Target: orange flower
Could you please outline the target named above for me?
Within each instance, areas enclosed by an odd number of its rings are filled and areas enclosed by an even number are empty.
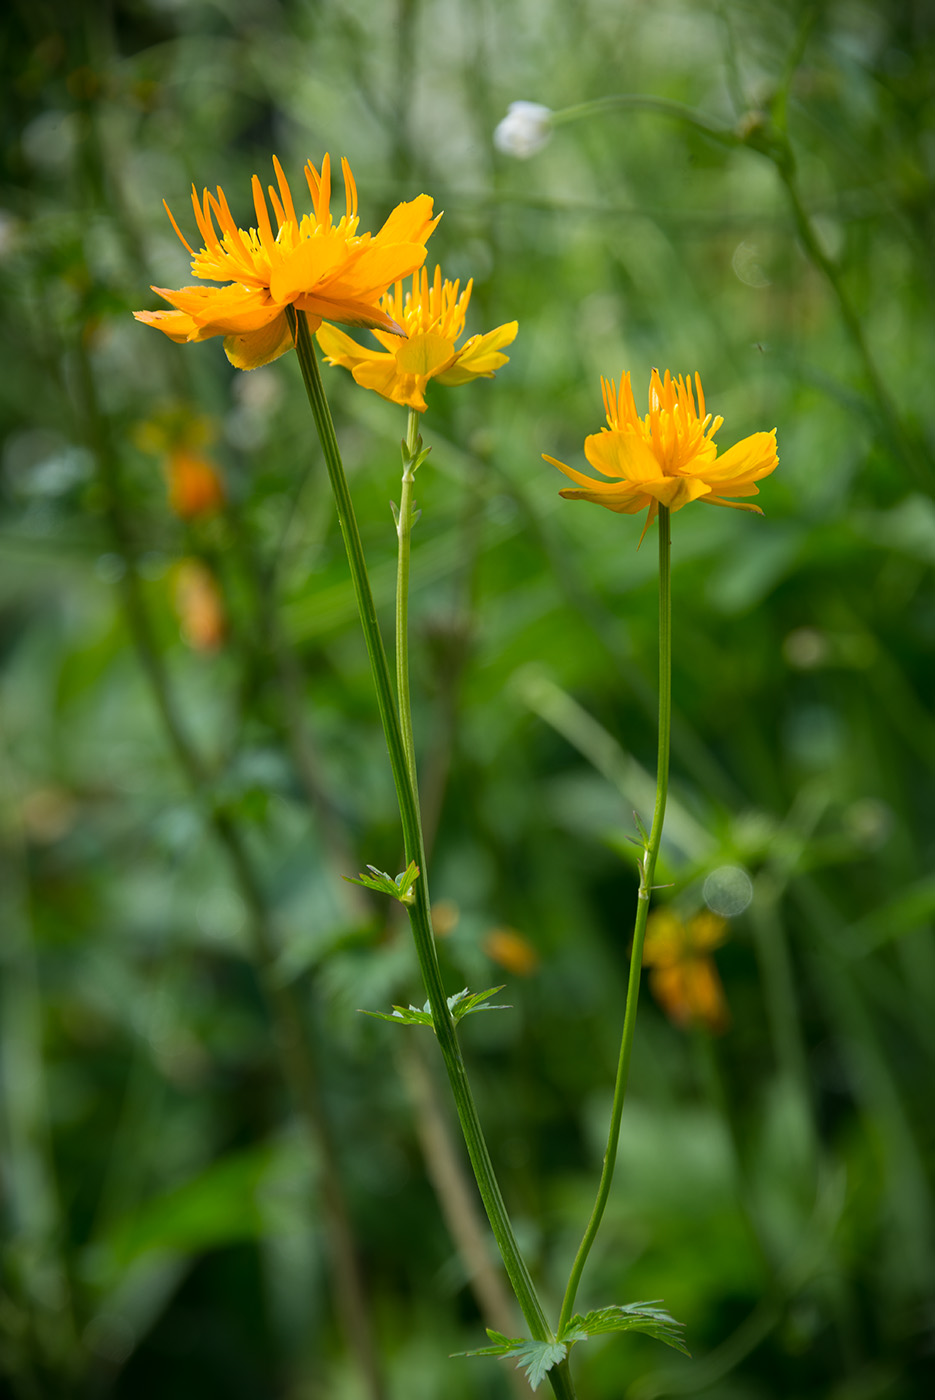
[[[172,450],[167,462],[169,504],[174,513],[184,520],[212,514],[223,506],[225,499],[224,484],[217,467],[207,458],[180,447]]]
[[[483,335],[474,335],[458,350],[455,343],[463,333],[473,284],[471,280],[459,297],[459,282],[443,281],[440,267],[436,267],[433,281],[430,285],[426,269],[412,275],[412,290],[403,294],[402,282],[398,281],[393,292],[387,292],[381,303],[387,318],[403,327],[404,339],[374,328],[372,333],[383,349],[366,348],[332,326],[322,325],[317,334],[318,342],[329,363],[350,369],[357,384],[375,391],[387,399],[421,412],[426,411],[425,390],[430,378],[449,386],[461,385],[477,377],[491,377],[509,358],[499,351],[514,340],[519,325],[515,320]]]
[[[655,997],[671,1020],[683,1027],[700,1024],[715,1032],[726,1030],[730,1019],[724,991],[714,961],[708,954],[725,940],[727,926],[725,920],[705,910],[685,922],[670,907],[651,913],[648,921],[642,964],[650,968],[650,985]]]
[[[752,434],[719,456],[713,439],[724,419],[707,414],[700,376],[696,373],[697,407],[690,380],[673,380],[667,369],[663,378],[653,369],[649,393],[649,411],[643,419],[637,413],[628,373],[622,379],[619,399],[614,381],[601,380],[608,426],[585,439],[584,450],[588,463],[609,480],[599,482],[543,453],[544,458],[585,489],[563,489],[562,497],[586,499],[619,513],[634,514],[649,507],[645,530],[654,520],[661,504],[674,511],[694,500],[759,513],[759,506],[725,498],[758,495],[756,481],[772,472],[778,463],[775,430]]]
[[[348,163],[342,159],[346,212],[335,224],[330,211],[331,183],[329,155],[324,156],[320,173],[310,162],[304,167],[314,212],[299,217],[278,158],[272,158],[279,190],[268,188],[277,228],[274,234],[266,198],[255,174],[252,182],[257,228],[239,229],[220,186],[215,197],[205,190],[200,203],[193,186],[191,204],[204,245],[197,254],[185,239],[166,204],[174,229],[192,256],[191,269],[196,278],[229,283],[221,287],[152,288],[175,309],[134,312],[137,319],[158,328],[176,342],[199,341],[221,334],[228,359],[239,369],[253,369],[271,362],[293,346],[285,312],[289,306],[306,313],[314,331],[324,319],[393,331],[400,330],[377,302],[392,283],[423,265],[426,241],[438,222],[431,198],[425,195],[397,206],[377,235],[358,234],[357,191]]]
[[[226,620],[222,597],[217,581],[209,568],[198,559],[187,559],[180,562],[175,571],[173,600],[176,612],[180,620],[182,637],[191,648],[198,651],[214,651],[220,648],[226,633]]]
[[[482,947],[489,958],[503,968],[519,976],[529,976],[539,968],[540,960],[537,951],[529,941],[514,929],[505,927],[491,929],[484,939]]]

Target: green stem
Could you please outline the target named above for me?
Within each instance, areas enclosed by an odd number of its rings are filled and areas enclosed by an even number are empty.
[[[649,111],[660,115],[667,116],[692,126],[718,142],[730,146],[741,144],[739,138],[730,127],[706,117],[687,105],[672,100],[639,94],[612,94],[555,111],[551,119],[553,125],[560,125],[596,115],[606,111],[624,109]]]
[[[396,671],[398,710],[411,787],[418,803],[418,784],[411,710],[408,652],[408,608],[410,565],[410,545],[413,522],[413,483],[419,439],[418,433],[419,411],[409,408],[406,445],[407,459],[403,469],[397,524],[398,550],[396,603]]]
[[[407,860],[415,860],[421,874],[414,887],[414,902],[408,909],[416,950],[438,1040],[477,1185],[507,1273],[533,1338],[550,1341],[553,1336],[509,1220],[477,1113],[440,972],[432,926],[418,800],[409,765],[356,518],[306,316],[291,310],[287,313],[295,335],[298,358],[329,475],[348,558],[398,799]],[[574,1394],[566,1364],[548,1373],[559,1400],[571,1400]]]
[[[629,1074],[639,995],[645,931],[664,820],[668,785],[671,718],[671,660],[670,513],[667,507],[659,506],[659,703],[657,780],[652,825],[640,865],[641,875],[633,938],[624,1021],[607,1143],[596,1200],[570,1273],[559,1322],[559,1333],[571,1318],[582,1273],[599,1228],[609,1197],[616,1160],[621,1120]]]

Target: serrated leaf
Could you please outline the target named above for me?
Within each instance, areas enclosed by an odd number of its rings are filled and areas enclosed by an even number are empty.
[[[567,1353],[567,1348],[563,1341],[538,1341],[526,1338],[508,1338],[503,1334],[488,1328],[487,1333],[493,1342],[491,1346],[457,1354],[461,1356],[498,1356],[516,1360],[517,1367],[524,1370],[532,1391],[536,1390],[551,1368],[564,1359]]]
[[[430,1011],[423,1010],[410,1006],[406,1008],[398,1006],[394,1006],[392,1013],[383,1013],[361,1009],[361,1013],[396,1024],[417,1025],[433,1027],[433,1021]]]
[[[621,1331],[640,1331],[690,1357],[682,1336],[683,1325],[675,1320],[666,1310],[657,1306],[661,1299],[624,1305],[616,1305],[573,1316],[559,1334],[563,1342],[570,1344],[586,1340],[591,1336]]]
[[[488,1010],[511,1009],[507,1006],[489,1005],[485,998],[503,989],[501,984],[472,995],[467,987],[447,998],[448,1008],[457,1024],[466,1015]],[[397,1024],[428,1026],[434,1030],[434,1021],[430,1004],[427,1000],[421,1009],[411,1005],[407,1007],[395,1005],[391,1013],[385,1013],[361,1009],[363,1014]]]
[[[357,877],[344,876],[345,881],[359,885],[390,896],[407,905],[413,904],[412,888],[420,872],[414,861],[410,861],[405,871],[394,877],[372,865],[367,865],[368,874],[361,871]]]
[[[512,1009],[507,1005],[494,1005],[486,1003],[486,998],[497,993],[503,989],[504,983],[476,993],[470,994],[468,987],[448,999],[448,1006],[456,1022],[460,1022],[465,1016],[482,1011],[505,1009]]]

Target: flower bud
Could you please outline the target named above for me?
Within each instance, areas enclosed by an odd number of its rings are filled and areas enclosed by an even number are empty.
[[[526,101],[518,101],[510,104],[507,115],[497,126],[494,133],[494,144],[499,151],[519,159],[528,159],[535,155],[548,144],[552,133],[552,111],[545,105]]]

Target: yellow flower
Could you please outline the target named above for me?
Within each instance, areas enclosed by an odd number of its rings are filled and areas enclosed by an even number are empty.
[[[307,314],[312,331],[325,319],[398,332],[393,320],[379,309],[378,300],[392,283],[420,267],[425,259],[425,242],[437,224],[431,197],[423,194],[397,206],[377,235],[358,234],[357,191],[349,166],[342,160],[346,213],[335,223],[330,212],[330,158],[325,154],[320,174],[310,162],[304,167],[314,212],[299,217],[278,158],[272,158],[279,190],[268,189],[277,228],[274,234],[266,198],[255,174],[252,183],[257,226],[246,231],[237,227],[220,186],[215,197],[205,189],[201,203],[193,186],[191,203],[204,246],[197,254],[186,241],[166,204],[166,210],[177,234],[192,256],[191,269],[196,278],[229,283],[221,287],[152,288],[176,309],[134,312],[137,319],[158,328],[176,342],[198,341],[221,335],[228,358],[237,368],[252,369],[265,365],[290,349],[293,343],[285,312],[288,305]]]
[[[649,412],[642,419],[637,412],[628,374],[623,377],[619,397],[614,382],[601,379],[608,426],[585,439],[584,450],[588,463],[609,480],[595,480],[543,453],[544,458],[585,489],[563,489],[562,497],[586,499],[619,513],[634,514],[649,506],[646,530],[655,518],[660,504],[674,511],[694,500],[760,513],[759,506],[725,498],[758,495],[756,481],[772,472],[778,463],[775,431],[754,433],[720,455],[713,440],[724,419],[707,414],[700,376],[696,373],[697,408],[690,379],[673,380],[667,369],[663,378],[653,369],[649,393]]]
[[[714,962],[708,954],[726,938],[726,921],[706,910],[685,922],[670,908],[654,911],[649,917],[642,964],[650,968],[650,985],[654,995],[672,1021],[681,1026],[700,1024],[715,1032],[726,1030],[730,1019],[724,991]]]
[[[316,336],[328,363],[349,369],[357,383],[395,402],[423,413],[426,409],[425,390],[430,378],[450,386],[463,384],[477,377],[489,377],[509,359],[499,351],[514,340],[519,325],[515,320],[484,335],[474,335],[458,350],[455,344],[462,334],[473,285],[471,280],[459,297],[459,282],[442,281],[441,269],[437,266],[431,286],[425,270],[412,276],[412,290],[404,295],[401,281],[384,296],[381,305],[388,320],[399,323],[404,332],[404,340],[374,328],[373,333],[383,350],[366,348],[332,326],[322,325]]]

